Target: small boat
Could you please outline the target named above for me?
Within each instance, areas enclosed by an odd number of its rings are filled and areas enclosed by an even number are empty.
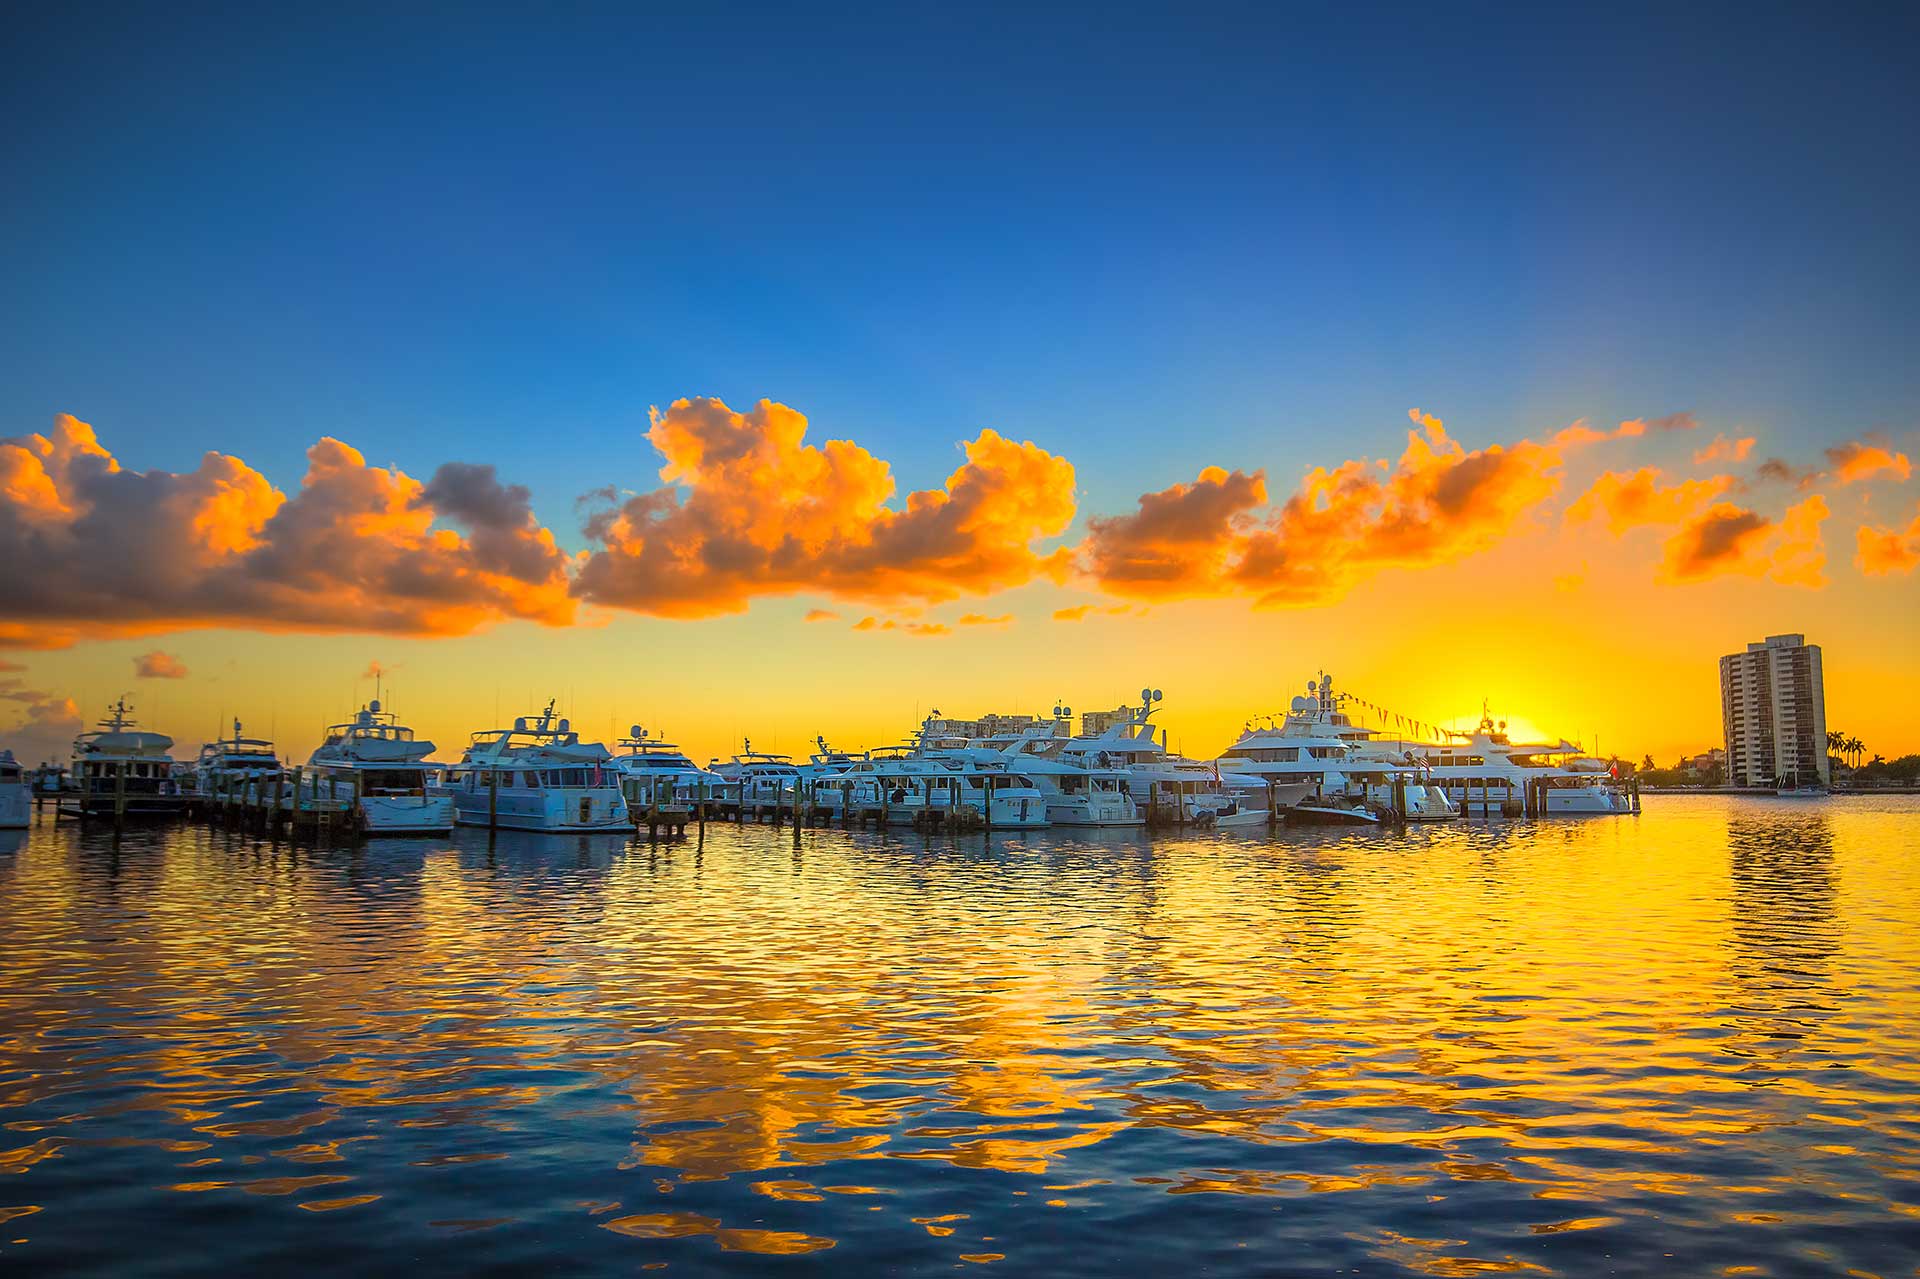
[[[32,805],[31,784],[25,769],[17,762],[11,750],[0,750],[0,829],[15,829],[29,827],[31,821]]]
[[[356,713],[352,720],[329,726],[321,744],[310,755],[307,768],[316,796],[352,804],[352,821],[366,834],[385,835],[450,833],[454,820],[454,800],[434,787],[431,767],[423,761],[436,748],[433,741],[420,739],[376,698]],[[272,786],[272,778],[263,778],[261,785]]]
[[[171,737],[138,729],[132,717],[132,708],[123,697],[114,704],[96,729],[79,735],[74,744],[70,789],[63,794],[59,812],[77,817],[174,817],[184,812],[188,798],[172,776]]]
[[[519,716],[512,728],[474,732],[460,762],[446,770],[440,793],[450,797],[460,824],[560,833],[632,833],[635,829],[610,752],[601,743],[582,743],[566,719],[556,717],[552,700],[538,717]]]

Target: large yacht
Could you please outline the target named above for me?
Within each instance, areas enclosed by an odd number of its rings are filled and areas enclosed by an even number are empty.
[[[1447,743],[1415,745],[1413,754],[1428,767],[1430,778],[1448,792],[1450,799],[1471,817],[1523,812],[1529,783],[1544,782],[1545,815],[1616,814],[1633,812],[1633,797],[1615,781],[1604,762],[1583,754],[1580,747],[1563,739],[1556,743],[1514,743],[1508,737],[1505,721],[1495,721],[1483,706],[1482,720],[1472,732],[1449,732]]]
[[[328,798],[356,800],[356,823],[368,834],[438,834],[450,832],[455,817],[452,798],[435,790],[430,781],[431,768],[424,762],[436,747],[433,741],[420,739],[376,698],[355,714],[353,720],[329,726],[322,742],[309,757],[308,770]]]
[[[12,750],[0,750],[0,829],[26,828],[30,825],[32,806],[31,785],[25,769],[17,762]]]
[[[263,782],[269,785],[284,770],[269,740],[244,737],[241,721],[237,717],[233,722],[233,736],[204,744],[193,768],[194,785],[201,796],[215,796],[245,789],[250,783]]]
[[[1408,752],[1376,739],[1375,731],[1354,723],[1340,707],[1343,697],[1335,694],[1331,678],[1324,674],[1309,683],[1306,696],[1294,696],[1287,714],[1250,722],[1239,739],[1218,758],[1221,769],[1261,778],[1291,819],[1349,824],[1375,824],[1398,811],[1409,820],[1448,820],[1460,815],[1440,787],[1429,780],[1425,767],[1411,759]]]
[[[652,736],[640,724],[630,726],[629,735],[620,741],[611,765],[627,780],[638,784],[629,790],[637,804],[653,802],[655,788],[661,789],[660,802],[690,803],[717,796],[724,779],[716,773],[700,768],[675,744]]]
[[[749,739],[744,739],[742,751],[732,756],[728,762],[710,764],[708,769],[722,779],[722,785],[737,789],[739,802],[746,804],[789,803],[793,796],[801,774],[789,755],[755,752]]]
[[[132,717],[132,708],[123,697],[111,706],[95,730],[83,733],[74,742],[71,784],[61,804],[61,812],[81,817],[122,815],[149,817],[175,816],[185,810],[186,797],[172,776],[171,737],[138,729]]]
[[[1054,724],[1071,711],[1056,706],[1053,721],[1036,718],[1034,723],[1012,732],[980,738],[949,738],[922,736],[922,751],[932,756],[964,759],[980,765],[998,766],[1027,779],[1041,794],[1048,824],[1064,826],[1138,826],[1144,822],[1132,794],[1130,771],[1121,766],[1102,766],[1062,752],[1067,740],[1054,732]]]
[[[609,751],[601,743],[582,743],[566,719],[556,718],[552,700],[538,717],[518,717],[513,727],[475,732],[460,762],[447,770],[441,793],[451,796],[459,823],[551,832],[632,832],[634,828]]]
[[[872,750],[838,774],[819,778],[814,785],[814,803],[830,812],[845,806],[885,809],[889,825],[914,825],[928,815],[972,814],[991,829],[1034,829],[1048,825],[1045,797],[1029,778],[1010,768],[1003,757],[981,760],[923,752],[917,745]]]
[[[1164,740],[1157,740],[1149,719],[1163,696],[1158,689],[1142,688],[1141,705],[1096,736],[1081,736],[1065,740],[1058,750],[1062,758],[1100,769],[1124,769],[1134,800],[1145,817],[1153,805],[1170,812],[1180,823],[1221,827],[1266,825],[1270,815],[1263,801],[1250,797],[1265,794],[1262,778],[1222,771],[1218,764],[1199,761],[1168,752]]]

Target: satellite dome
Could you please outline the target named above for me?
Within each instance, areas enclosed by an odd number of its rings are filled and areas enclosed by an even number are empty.
[[[570,721],[563,717],[559,722],[558,727],[559,731],[564,733],[570,731]]]
[[[377,698],[368,703],[368,708],[371,712],[378,713],[383,709],[381,703]]]
[[[1302,696],[1295,696],[1291,702],[1291,709],[1295,714],[1303,713],[1309,708],[1310,704],[1309,700]]]
[[[643,729],[639,724],[630,725],[629,736],[636,739],[643,736]]]

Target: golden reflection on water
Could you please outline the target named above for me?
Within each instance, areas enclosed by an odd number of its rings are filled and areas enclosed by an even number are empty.
[[[296,850],[188,828],[112,844],[49,825],[0,862],[0,1097],[3,1174],[51,1259],[84,1228],[84,1185],[114,1175],[128,1219],[158,1230],[180,1196],[244,1205],[259,1233],[229,1246],[256,1261],[314,1222],[378,1213],[389,1245],[636,1249],[628,1260],[686,1265],[727,1252],[1098,1270],[1118,1257],[1205,1256],[1226,1272],[1261,1273],[1277,1247],[1310,1247],[1330,1266],[1443,1275],[1583,1269],[1597,1253],[1650,1266],[1679,1249],[1723,1266],[1885,1265],[1920,1214],[1916,820],[1913,801],[1786,803],[1671,798],[1639,818],[1430,829],[1382,836],[919,838],[713,827],[702,845],[520,836]]]

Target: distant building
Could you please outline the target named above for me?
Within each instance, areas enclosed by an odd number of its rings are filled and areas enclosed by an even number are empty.
[[[1747,644],[1746,652],[1726,655],[1719,660],[1728,783],[1739,786],[1762,787],[1830,782],[1821,648],[1805,643],[1803,634],[1786,634]]]
[[[944,718],[930,718],[925,726],[929,736],[973,740],[1027,732],[1036,726],[1051,726],[1052,735],[1062,737],[1069,736],[1069,723],[1064,720],[1048,720],[1032,715],[1011,715],[989,714],[976,719]]]
[[[1127,705],[1122,705],[1110,711],[1095,711],[1083,712],[1081,718],[1081,734],[1086,737],[1097,737],[1104,733],[1115,724],[1129,719],[1137,713],[1135,708]]]

